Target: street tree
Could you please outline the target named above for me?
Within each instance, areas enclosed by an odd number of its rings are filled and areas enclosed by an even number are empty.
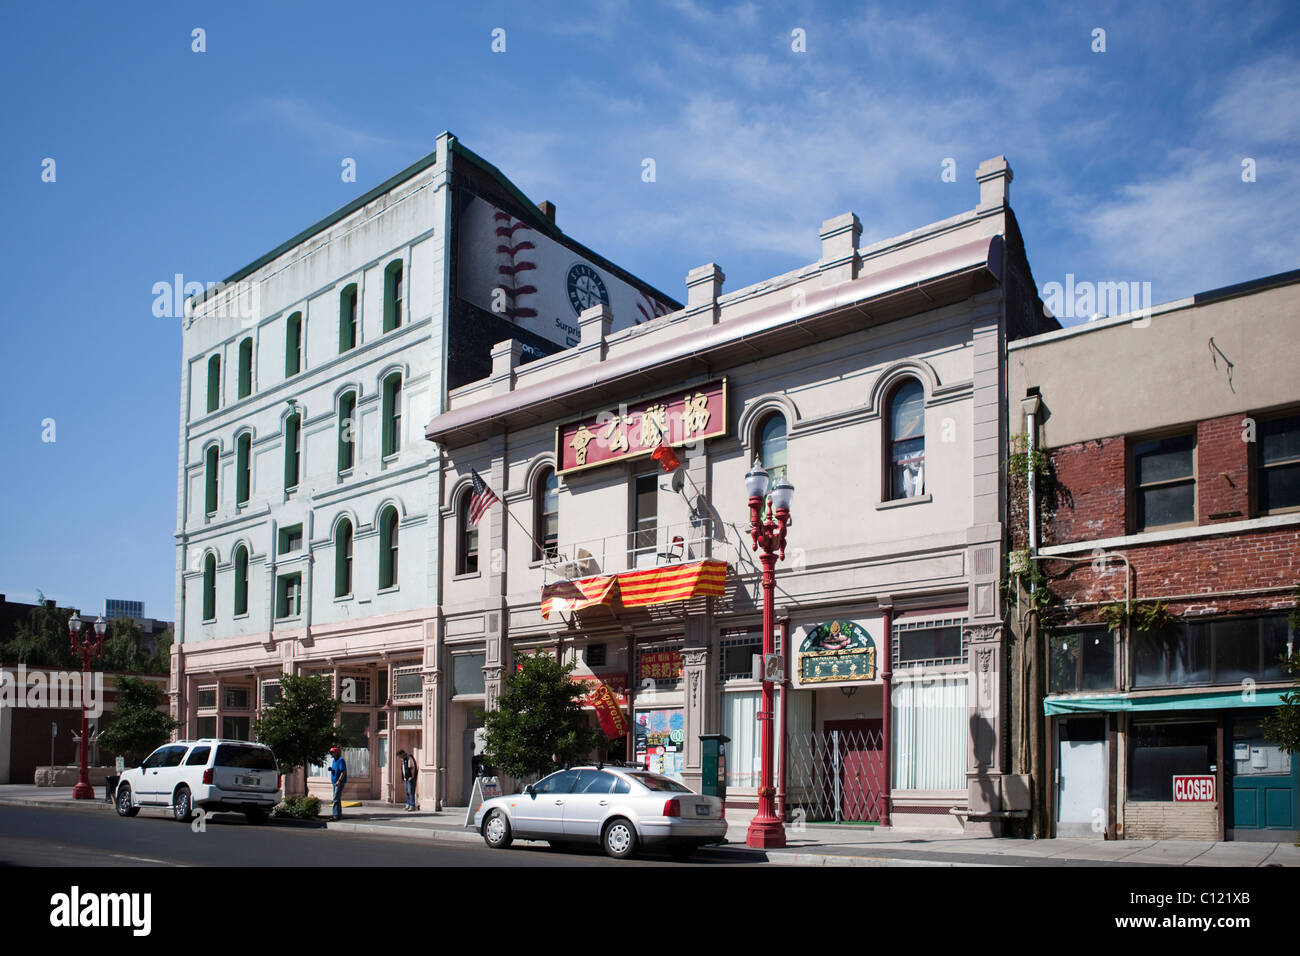
[[[587,718],[581,708],[582,688],[569,678],[576,664],[562,665],[547,653],[519,657],[517,671],[506,676],[496,709],[488,712],[484,719],[486,734],[485,761],[515,779],[547,773],[559,764],[584,759],[600,742],[600,734],[588,725]]]
[[[74,657],[70,648],[68,625],[72,610],[54,607],[39,590],[37,605],[31,612],[27,621],[20,621],[15,624],[13,638],[2,647],[4,660],[36,667],[69,668],[79,665],[79,660]]]
[[[134,766],[156,748],[169,739],[179,723],[162,709],[166,703],[164,692],[153,682],[144,679],[121,676],[116,681],[117,695],[113,721],[100,737],[100,746],[110,753],[125,756],[128,766]]]
[[[1275,711],[1261,722],[1264,735],[1293,756],[1300,752],[1300,650],[1296,650],[1280,659],[1282,668],[1297,679],[1295,688],[1282,694],[1282,702]],[[1293,633],[1300,632],[1300,588],[1296,590],[1297,606],[1289,615],[1288,620]]]
[[[293,772],[310,764],[323,764],[330,748],[344,743],[344,736],[337,724],[339,702],[333,696],[329,679],[321,675],[301,676],[284,674],[279,677],[282,693],[279,700],[265,708],[253,724],[256,739],[270,747],[274,753],[282,773],[287,777]]]

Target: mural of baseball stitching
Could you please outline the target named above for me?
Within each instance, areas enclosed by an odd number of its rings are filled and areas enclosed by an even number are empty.
[[[509,301],[505,314],[512,320],[520,318],[535,318],[538,314],[536,309],[520,302],[521,297],[537,293],[537,287],[531,284],[519,284],[519,274],[537,269],[535,262],[520,258],[520,253],[535,249],[534,243],[527,238],[517,239],[516,232],[530,232],[531,228],[524,222],[515,220],[507,213],[496,210],[494,217],[496,224],[495,233],[500,241],[496,248],[499,259],[498,272],[501,278],[501,287]]]

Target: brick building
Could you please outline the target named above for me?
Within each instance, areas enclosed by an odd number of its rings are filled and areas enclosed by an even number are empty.
[[[1036,628],[1025,592],[1011,618],[1041,656],[1046,696],[1039,708],[1032,681],[1021,681],[1014,694],[1022,717],[1042,723],[1046,809],[1056,833],[1138,838],[1293,839],[1297,832],[1298,761],[1264,738],[1259,723],[1290,685],[1277,657],[1294,649],[1295,633],[1288,620],[1300,578],[1300,388],[1294,375],[1294,354],[1281,346],[1294,338],[1300,302],[1299,270],[1179,300],[1142,314],[1115,317],[1008,343],[1010,403],[1033,447],[1047,453],[1031,505],[1022,481],[1017,520],[1012,522],[1012,565],[1026,567],[1025,550],[1052,597]]]

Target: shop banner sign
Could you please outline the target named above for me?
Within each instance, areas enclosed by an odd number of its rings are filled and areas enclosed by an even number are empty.
[[[597,718],[606,737],[612,740],[625,736],[628,729],[628,720],[609,687],[601,682],[592,693],[591,697]]]
[[[624,706],[628,705],[627,676],[623,673],[614,673],[591,676],[583,676],[577,675],[571,676],[571,680],[583,686],[584,694],[580,701],[581,706],[585,708],[595,707],[594,695],[599,687],[604,686],[610,691],[618,704]]]
[[[680,679],[683,674],[683,653],[679,651],[661,651],[645,653],[640,656],[640,679],[669,680]]]
[[[629,406],[621,405],[556,428],[556,458],[560,475],[584,469],[649,455],[659,446],[678,446],[725,435],[727,430],[726,379],[720,379],[703,385],[678,391]]]
[[[1215,801],[1216,782],[1214,775],[1173,775],[1173,796],[1174,802],[1185,803],[1202,803]]]
[[[801,684],[832,682],[870,681],[876,678],[876,648],[873,640],[862,626],[852,621],[833,621],[819,625],[811,630],[802,645],[798,656],[799,680]]]

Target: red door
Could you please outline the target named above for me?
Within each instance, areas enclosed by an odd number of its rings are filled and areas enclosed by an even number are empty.
[[[827,795],[833,807],[835,797],[834,786],[838,778],[839,819],[849,821],[880,821],[887,778],[882,743],[882,720],[876,719],[826,721],[823,728],[826,745],[826,779],[832,792]],[[835,770],[835,754],[838,753],[838,776]]]

